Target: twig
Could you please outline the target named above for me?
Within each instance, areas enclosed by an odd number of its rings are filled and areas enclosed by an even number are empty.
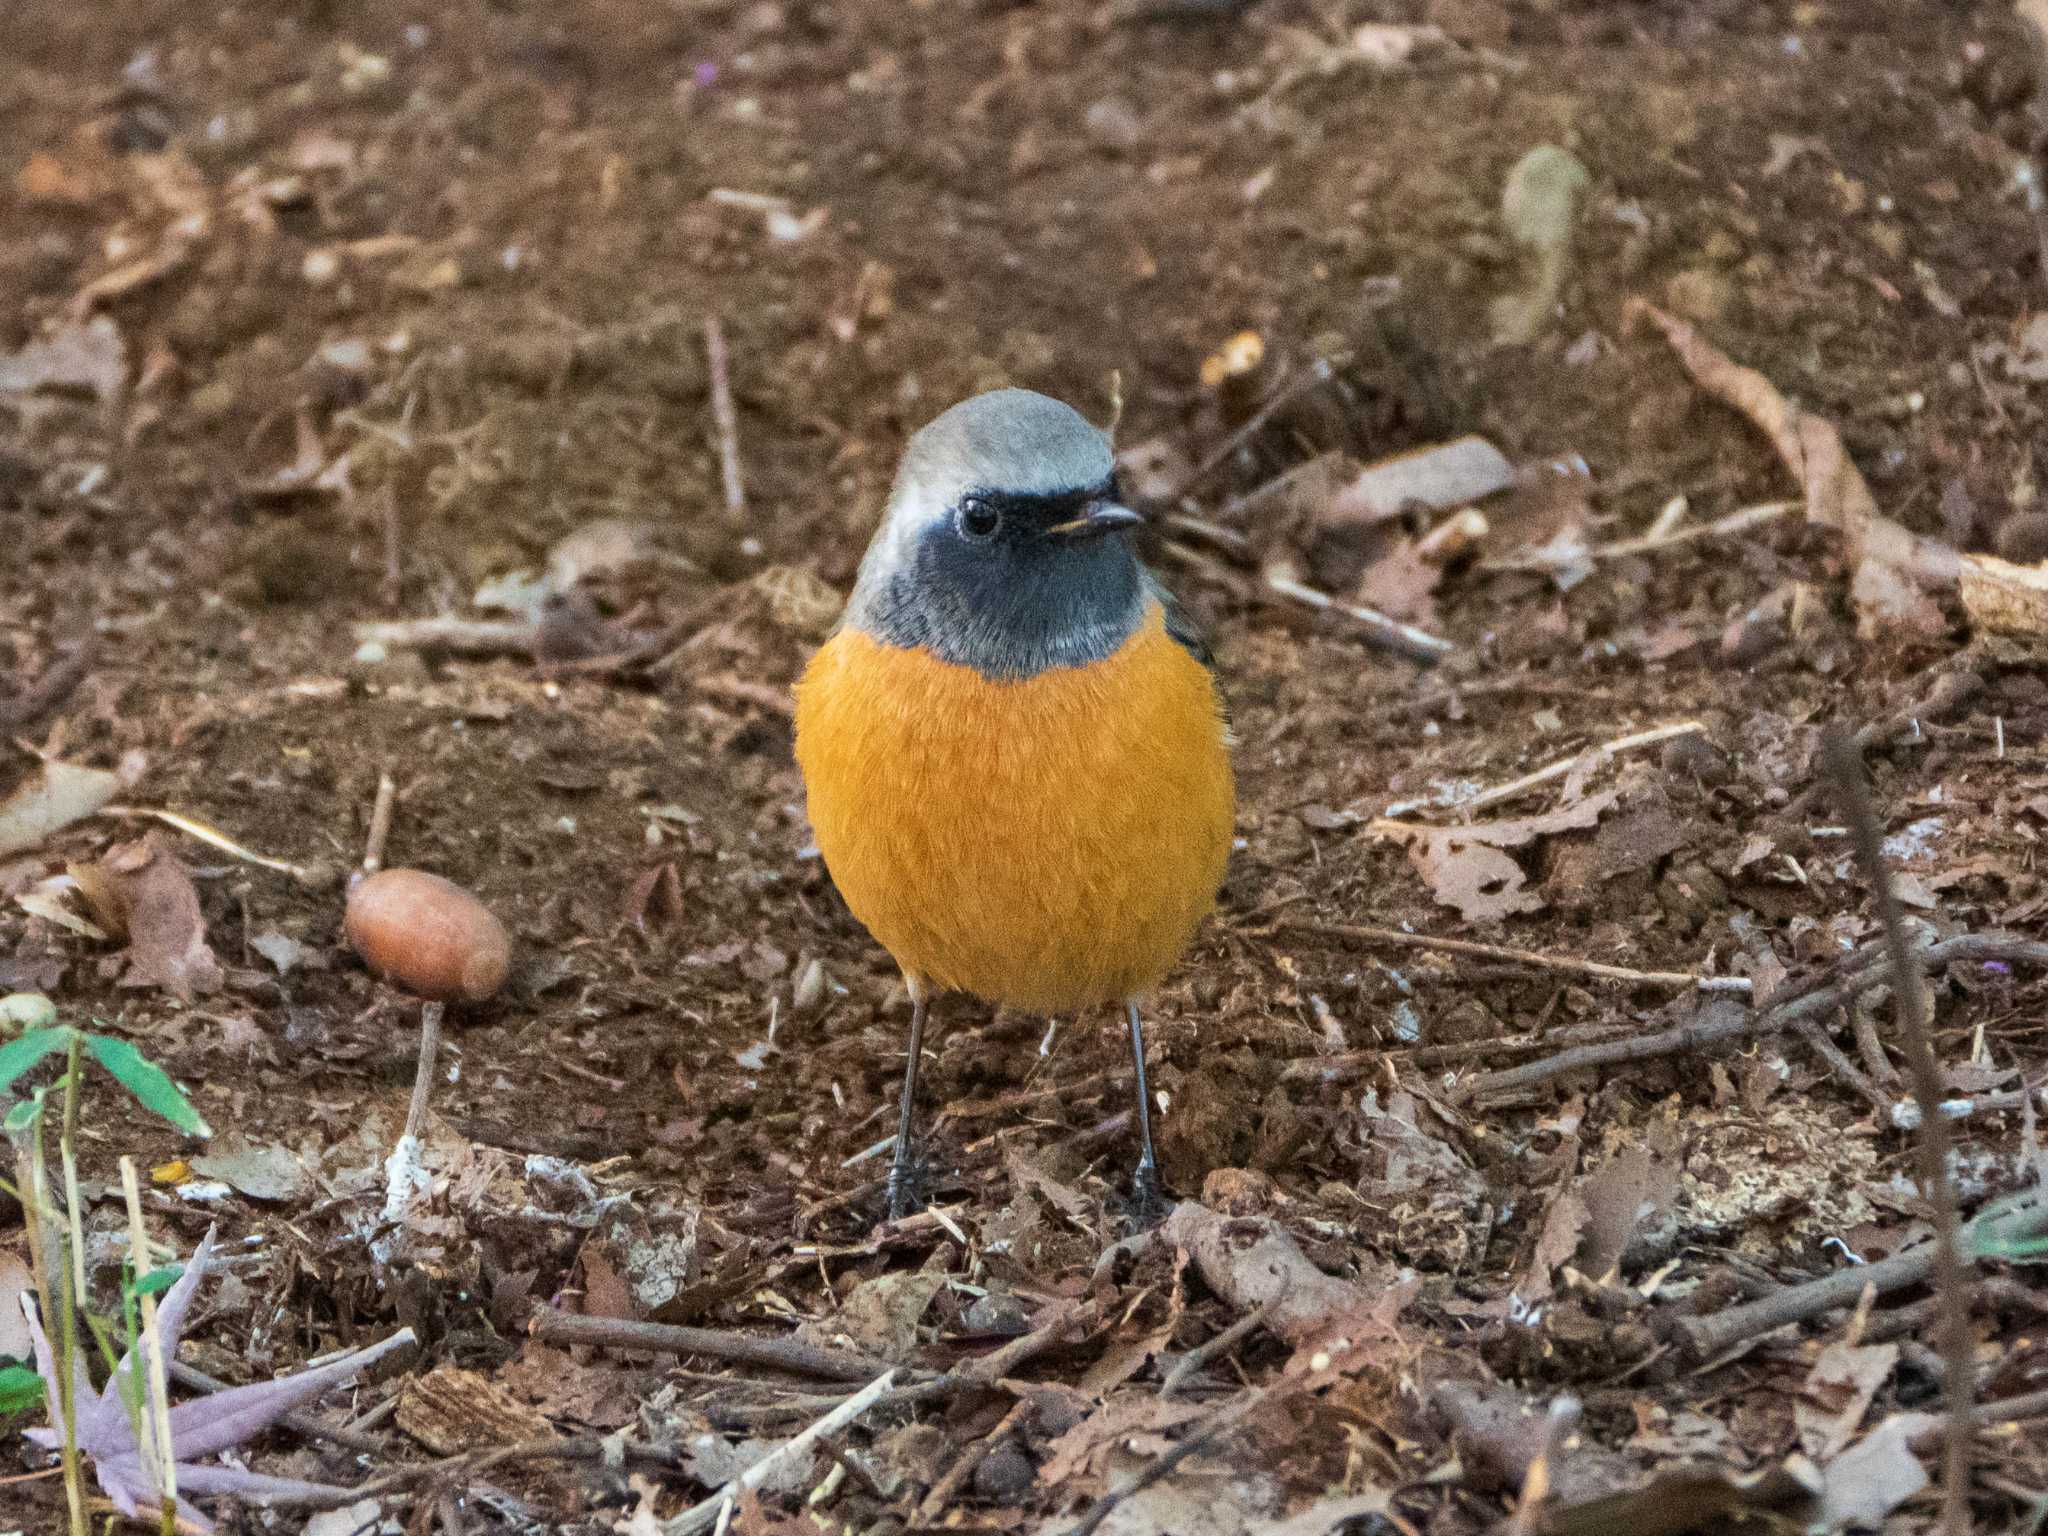
[[[1101,1302],[1089,1300],[1060,1306],[1045,1322],[988,1354],[935,1378],[891,1390],[880,1406],[888,1408],[921,1406],[965,1391],[989,1388],[1012,1374],[1024,1364],[1058,1344],[1073,1325],[1091,1325],[1102,1312]],[[776,1404],[750,1415],[750,1422],[758,1427],[827,1409],[843,1399],[810,1397]]]
[[[138,1422],[138,1449],[145,1476],[153,1484],[166,1531],[177,1525],[177,1473],[163,1342],[159,1328],[155,1293],[145,1290],[138,1297],[144,1365],[143,1399],[136,1407]],[[130,1261],[136,1281],[151,1271],[147,1236],[142,1217],[138,1177],[132,1156],[121,1156],[119,1166],[129,1226]]]
[[[1799,1020],[1841,1006],[1890,982],[1878,965],[1883,953],[1866,948],[1847,958],[1829,977],[1784,986],[1751,1012],[1729,1011],[1712,1001],[1685,1023],[1657,1033],[1583,1045],[1534,1062],[1468,1079],[1457,1087],[1456,1097],[1465,1098],[1527,1087],[1573,1071],[1657,1058],[1732,1040],[1779,1032]],[[1997,959],[2048,965],[2048,944],[2001,933],[1963,935],[1915,951],[1919,966],[1929,973],[1955,961]]]
[[[1276,412],[1312,387],[1325,383],[1333,376],[1334,370],[1329,360],[1319,357],[1275,389],[1244,423],[1217,445],[1161,502],[1168,507],[1176,505],[1267,424]]]
[[[917,1510],[917,1523],[922,1526],[934,1526],[952,1500],[993,1450],[1008,1436],[1029,1409],[1028,1402],[1020,1401],[1012,1405],[995,1428],[969,1445],[925,1497]]]
[[[288,875],[304,884],[318,883],[318,872],[306,867],[256,853],[210,825],[177,812],[159,808],[107,805],[99,814],[155,820],[241,861]]]
[[[394,777],[389,772],[380,772],[360,869],[365,875],[374,874],[382,867],[383,856],[391,827],[395,803],[396,785]]]
[[[1179,513],[1167,513],[1155,519],[1161,527],[1211,545],[1238,558],[1248,558],[1253,550],[1250,539],[1242,533],[1219,523]]]
[[[353,632],[359,644],[378,645],[388,650],[429,649],[469,655],[535,654],[541,643],[541,625],[529,620],[479,621],[450,614],[414,619],[357,623]]]
[[[1968,1503],[1974,1386],[1974,1339],[1970,1321],[1969,1279],[1959,1248],[1957,1199],[1949,1176],[1950,1126],[1941,1109],[1942,1081],[1931,1043],[1931,1009],[1923,974],[1917,964],[1882,849],[1882,834],[1858,749],[1849,735],[1833,730],[1823,746],[1826,769],[1850,827],[1852,843],[1882,920],[1896,1007],[1921,1120],[1916,1137],[1922,1196],[1929,1206],[1935,1229],[1935,1282],[1943,1313],[1943,1352],[1947,1362],[1946,1398],[1950,1422],[1945,1459],[1943,1521],[1948,1536],[1968,1536],[1971,1521]]]
[[[396,610],[401,602],[403,589],[402,554],[402,529],[396,490],[388,481],[381,491],[381,519],[384,565],[380,594],[384,607]]]
[[[819,1420],[751,1465],[715,1494],[663,1525],[663,1536],[693,1536],[729,1515],[721,1516],[721,1511],[729,1511],[740,1495],[759,1487],[778,1467],[805,1454],[816,1442],[846,1427],[887,1395],[897,1372],[891,1368]]]
[[[1877,1031],[1874,1015],[1869,1008],[1856,1004],[1849,1008],[1853,1031],[1868,1075],[1874,1083],[1885,1084],[1898,1082],[1898,1073],[1886,1053]]]
[[[1179,1465],[1222,1433],[1269,1403],[1300,1389],[1302,1379],[1282,1377],[1263,1387],[1242,1393],[1199,1422],[1186,1436],[1127,1483],[1100,1496],[1065,1536],[1090,1536],[1125,1500],[1162,1480]]]
[[[1587,557],[1597,560],[1648,553],[1708,538],[1729,535],[1767,524],[1803,508],[1801,501],[1778,501],[1751,506],[1725,515],[1710,522],[1592,547],[1586,551]]]
[[[1874,1263],[1849,1267],[1705,1317],[1681,1318],[1674,1325],[1689,1350],[1699,1359],[1711,1359],[1748,1339],[1856,1302],[1867,1285],[1879,1296],[1926,1282],[1936,1268],[1936,1244],[1924,1243]],[[2048,1233],[2048,1200],[2019,1204],[2008,1201],[1986,1208],[1958,1234],[1965,1250],[1974,1255],[1994,1233],[1999,1244],[2015,1243]]]
[[[402,1137],[417,1142],[423,1129],[435,1076],[445,1005],[437,1000],[423,1003],[421,1011],[421,1037],[418,1054],[415,1080]]]
[[[830,1380],[868,1381],[891,1364],[853,1351],[825,1348],[783,1338],[750,1336],[719,1330],[572,1314],[552,1309],[541,1309],[529,1325],[531,1335],[539,1342],[560,1346],[577,1344],[711,1358],[738,1364],[747,1364]]]
[[[1418,660],[1433,663],[1455,652],[1455,644],[1367,606],[1343,602],[1320,591],[1282,575],[1269,574],[1264,578],[1268,589],[1281,596],[1320,611],[1337,613],[1363,626],[1370,641]]]
[[[1648,971],[1485,943],[1369,926],[1330,923],[1304,918],[1282,918],[1271,925],[1265,932],[1296,932],[1347,940],[1362,944],[1459,954],[1587,977],[1638,984],[1686,987],[1709,993],[1749,993],[1753,984],[1748,978],[1715,976],[1688,972]]]
[[[1520,777],[1438,807],[1446,812],[1473,813],[1510,800],[1532,789],[1565,776],[1580,764],[1609,759],[1639,748],[1705,732],[1705,725],[1698,720],[1688,720],[1633,733],[1583,750]],[[1429,805],[1429,801],[1404,801],[1389,805],[1385,814],[1393,818]]]
[[[1285,1298],[1285,1292],[1270,1298],[1258,1308],[1238,1319],[1210,1339],[1190,1350],[1175,1363],[1162,1382],[1159,1396],[1169,1399],[1189,1380],[1203,1370],[1213,1361],[1233,1348],[1256,1328],[1264,1324]]]
[[[1833,1072],[1858,1092],[1877,1112],[1880,1124],[1888,1123],[1893,1117],[1893,1104],[1853,1061],[1833,1043],[1819,1025],[1809,1019],[1799,1019],[1793,1026],[1795,1032]]]
[[[745,512],[745,499],[739,451],[737,416],[730,384],[728,352],[722,326],[716,315],[706,315],[702,326],[710,379],[711,404],[717,435],[723,493],[727,511],[737,517]]]
[[[307,1438],[326,1441],[346,1449],[364,1454],[386,1454],[391,1448],[389,1442],[382,1437],[362,1433],[353,1428],[329,1425],[314,1415],[294,1410],[278,1420],[286,1427]],[[171,1379],[181,1385],[202,1393],[211,1394],[226,1390],[232,1385],[183,1362],[171,1361],[168,1368]],[[387,1401],[395,1410],[396,1398]]]

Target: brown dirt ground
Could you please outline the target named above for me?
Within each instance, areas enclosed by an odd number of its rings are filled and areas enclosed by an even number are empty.
[[[1594,538],[1633,534],[1678,493],[1700,519],[1789,492],[1764,443],[1621,313],[1629,294],[1667,304],[1840,428],[1888,514],[1979,550],[2035,539],[2041,397],[2001,361],[2047,290],[2012,167],[2031,125],[2025,43],[2000,4],[1269,0],[1240,20],[1156,20],[1084,3],[303,4],[186,7],[17,5],[0,26],[0,353],[90,307],[126,344],[126,398],[0,397],[0,696],[93,639],[76,691],[14,730],[99,766],[147,754],[133,794],[331,875],[357,858],[379,772],[401,784],[392,857],[466,882],[512,926],[519,962],[505,997],[457,1018],[435,1107],[473,1148],[595,1166],[602,1187],[701,1213],[697,1286],[662,1315],[740,1329],[832,1315],[854,1283],[909,1264],[1029,1299],[1078,1294],[1119,1217],[1127,1059],[1109,1021],[1067,1021],[1043,1058],[1040,1023],[948,1001],[929,1069],[939,1198],[972,1235],[870,1246],[880,1163],[841,1164],[886,1133],[906,1008],[887,963],[840,905],[807,843],[784,696],[816,632],[788,570],[845,590],[906,432],[960,395],[1006,381],[1104,412],[1121,371],[1124,438],[1202,459],[1242,415],[1199,384],[1201,360],[1240,328],[1266,338],[1269,371],[1330,357],[1338,366],[1199,486],[1205,515],[1319,450],[1368,458],[1474,431],[1529,468],[1501,520],[1547,515],[1549,466],[1584,459]],[[1242,840],[1216,917],[1152,1009],[1167,1181],[1186,1197],[1236,1167],[1324,1266],[1361,1277],[1417,1269],[1404,1369],[1362,1374],[1210,1462],[1271,1477],[1218,1503],[1270,1510],[1334,1487],[1397,1486],[1401,1521],[1471,1529],[1504,1508],[1469,1447],[1460,1477],[1427,1388],[1465,1374],[1584,1398],[1588,1439],[1661,1465],[1652,1434],[1712,1419],[1712,1456],[1755,1468],[1800,1445],[1793,1406],[1819,1340],[1786,1337],[1700,1381],[1650,1331],[1515,1323],[1556,1198],[1581,1168],[1644,1145],[1688,1177],[1672,1233],[1623,1265],[1710,1298],[1834,1267],[1825,1237],[1883,1250],[1910,1228],[1910,1144],[1797,1040],[1588,1073],[1472,1105],[1455,1078],[1541,1053],[1417,1053],[1510,1038],[1565,1042],[1668,1025],[1691,999],[1279,930],[1281,917],[1414,928],[1654,970],[1796,971],[1875,931],[1810,760],[1818,727],[1887,719],[1872,766],[1890,832],[1940,817],[1911,873],[1933,923],[2039,932],[2048,690],[2026,654],[1936,640],[1857,639],[1836,543],[1789,520],[1760,534],[1607,563],[1567,592],[1541,574],[1465,570],[1444,582],[1431,621],[1461,649],[1431,672],[1273,602],[1227,557],[1151,551],[1214,631],[1238,735]],[[302,1153],[326,1184],[287,1204],[157,1197],[151,1220],[187,1250],[210,1221],[271,1246],[198,1334],[225,1369],[274,1370],[411,1320],[433,1361],[535,1373],[521,1301],[590,1287],[572,1229],[459,1231],[438,1263],[381,1292],[360,1253],[360,1128],[395,1125],[412,1078],[415,1019],[340,946],[339,875],[307,886],[182,841],[228,983],[191,1003],[120,984],[111,951],[0,909],[0,981],[114,1023],[175,1071],[219,1130]],[[1370,818],[1443,782],[1494,783],[1627,731],[1691,717],[1719,750],[1642,755],[1613,821],[1519,850],[1542,910],[1481,928],[1444,907]],[[541,669],[522,658],[356,657],[355,623],[448,611],[598,517],[647,520],[660,556],[598,585],[602,619],[682,642],[655,668]],[[1493,345],[1487,305],[1518,279],[1496,212],[1507,169],[1542,142],[1568,146],[1594,174],[1558,316],[1531,345]],[[2036,981],[1976,971],[1939,990],[1942,1057],[1994,1089],[2044,1064]],[[876,1530],[1001,1413],[978,1406],[880,1446],[909,1493],[847,1492],[834,1519]],[[1371,553],[1269,501],[1242,530],[1331,588],[1353,586]],[[1098,1491],[1100,1462],[1064,1481],[964,1490],[952,1519],[1035,1529]],[[699,321],[724,317],[746,477],[745,514],[723,505]],[[1183,1351],[1234,1314],[1156,1261],[1121,1295]],[[1391,71],[1316,67],[1362,21],[1441,23],[1460,47]],[[632,1501],[592,1467],[515,1478],[545,1519],[601,1529]],[[87,1177],[193,1150],[101,1097],[88,1132]],[[2017,1301],[1978,1315],[1999,1395],[2048,1372]],[[2019,1117],[1979,1115],[1962,1132],[1972,1200],[2011,1185]],[[2011,1522],[2048,1466],[2014,1444],[1987,1455],[1979,1510]],[[7,893],[134,833],[101,819],[0,870]],[[778,194],[823,223],[786,243],[712,189]],[[1420,1183],[1390,1169],[1389,1108],[1449,1161]],[[1950,718],[1912,720],[1938,669],[1965,666],[1986,686]],[[698,1361],[664,1412],[760,1397]],[[976,1347],[952,1291],[926,1319],[929,1360]],[[1871,1413],[1934,1401],[1927,1361],[1908,1355]],[[306,440],[318,466],[347,453],[347,493],[280,482]],[[635,879],[667,863],[681,903],[621,921]],[[61,1518],[47,1481],[0,1490],[38,1530]],[[280,977],[251,944],[280,931],[310,956]],[[163,270],[87,302],[86,285],[139,259]],[[402,528],[401,589],[384,591],[386,510]],[[1239,1366],[1265,1380],[1287,1351],[1255,1334]],[[1034,1370],[1081,1383],[1101,1341]],[[1788,1189],[1743,1203],[1716,1192],[1769,1174]],[[1031,1205],[1022,1165],[1080,1201]],[[813,959],[829,983],[815,1007],[795,1004]],[[1043,1473],[1054,1412],[1023,1440]],[[1745,617],[1796,582],[1796,613]]]

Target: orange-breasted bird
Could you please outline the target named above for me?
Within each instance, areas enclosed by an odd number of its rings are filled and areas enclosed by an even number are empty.
[[[1232,843],[1234,794],[1223,699],[1202,637],[1133,551],[1127,535],[1142,519],[1120,500],[1110,436],[1068,405],[1033,392],[1006,388],[959,402],[913,435],[840,625],[810,663],[796,690],[796,747],[817,846],[847,906],[900,965],[914,1009],[888,1195],[892,1218],[913,1205],[913,1113],[926,1013],[935,992],[955,990],[1048,1017],[1115,1003],[1124,1006],[1136,1068],[1140,1207],[1158,1199],[1139,1004],[1178,959],[1215,901]]]

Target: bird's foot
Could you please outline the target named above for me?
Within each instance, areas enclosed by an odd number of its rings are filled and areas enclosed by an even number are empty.
[[[887,1180],[887,1205],[888,1221],[899,1221],[925,1208],[925,1163],[917,1154],[899,1152],[891,1167]]]
[[[1140,1161],[1133,1175],[1129,1215],[1133,1232],[1148,1231],[1162,1222],[1170,1208],[1162,1188],[1156,1164],[1146,1158]]]

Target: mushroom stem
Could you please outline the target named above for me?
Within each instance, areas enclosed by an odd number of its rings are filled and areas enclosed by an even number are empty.
[[[405,1138],[416,1142],[422,1129],[434,1080],[445,1005],[438,1001],[428,1001],[422,1005],[421,1024],[422,1028],[415,1082],[403,1133]]]

